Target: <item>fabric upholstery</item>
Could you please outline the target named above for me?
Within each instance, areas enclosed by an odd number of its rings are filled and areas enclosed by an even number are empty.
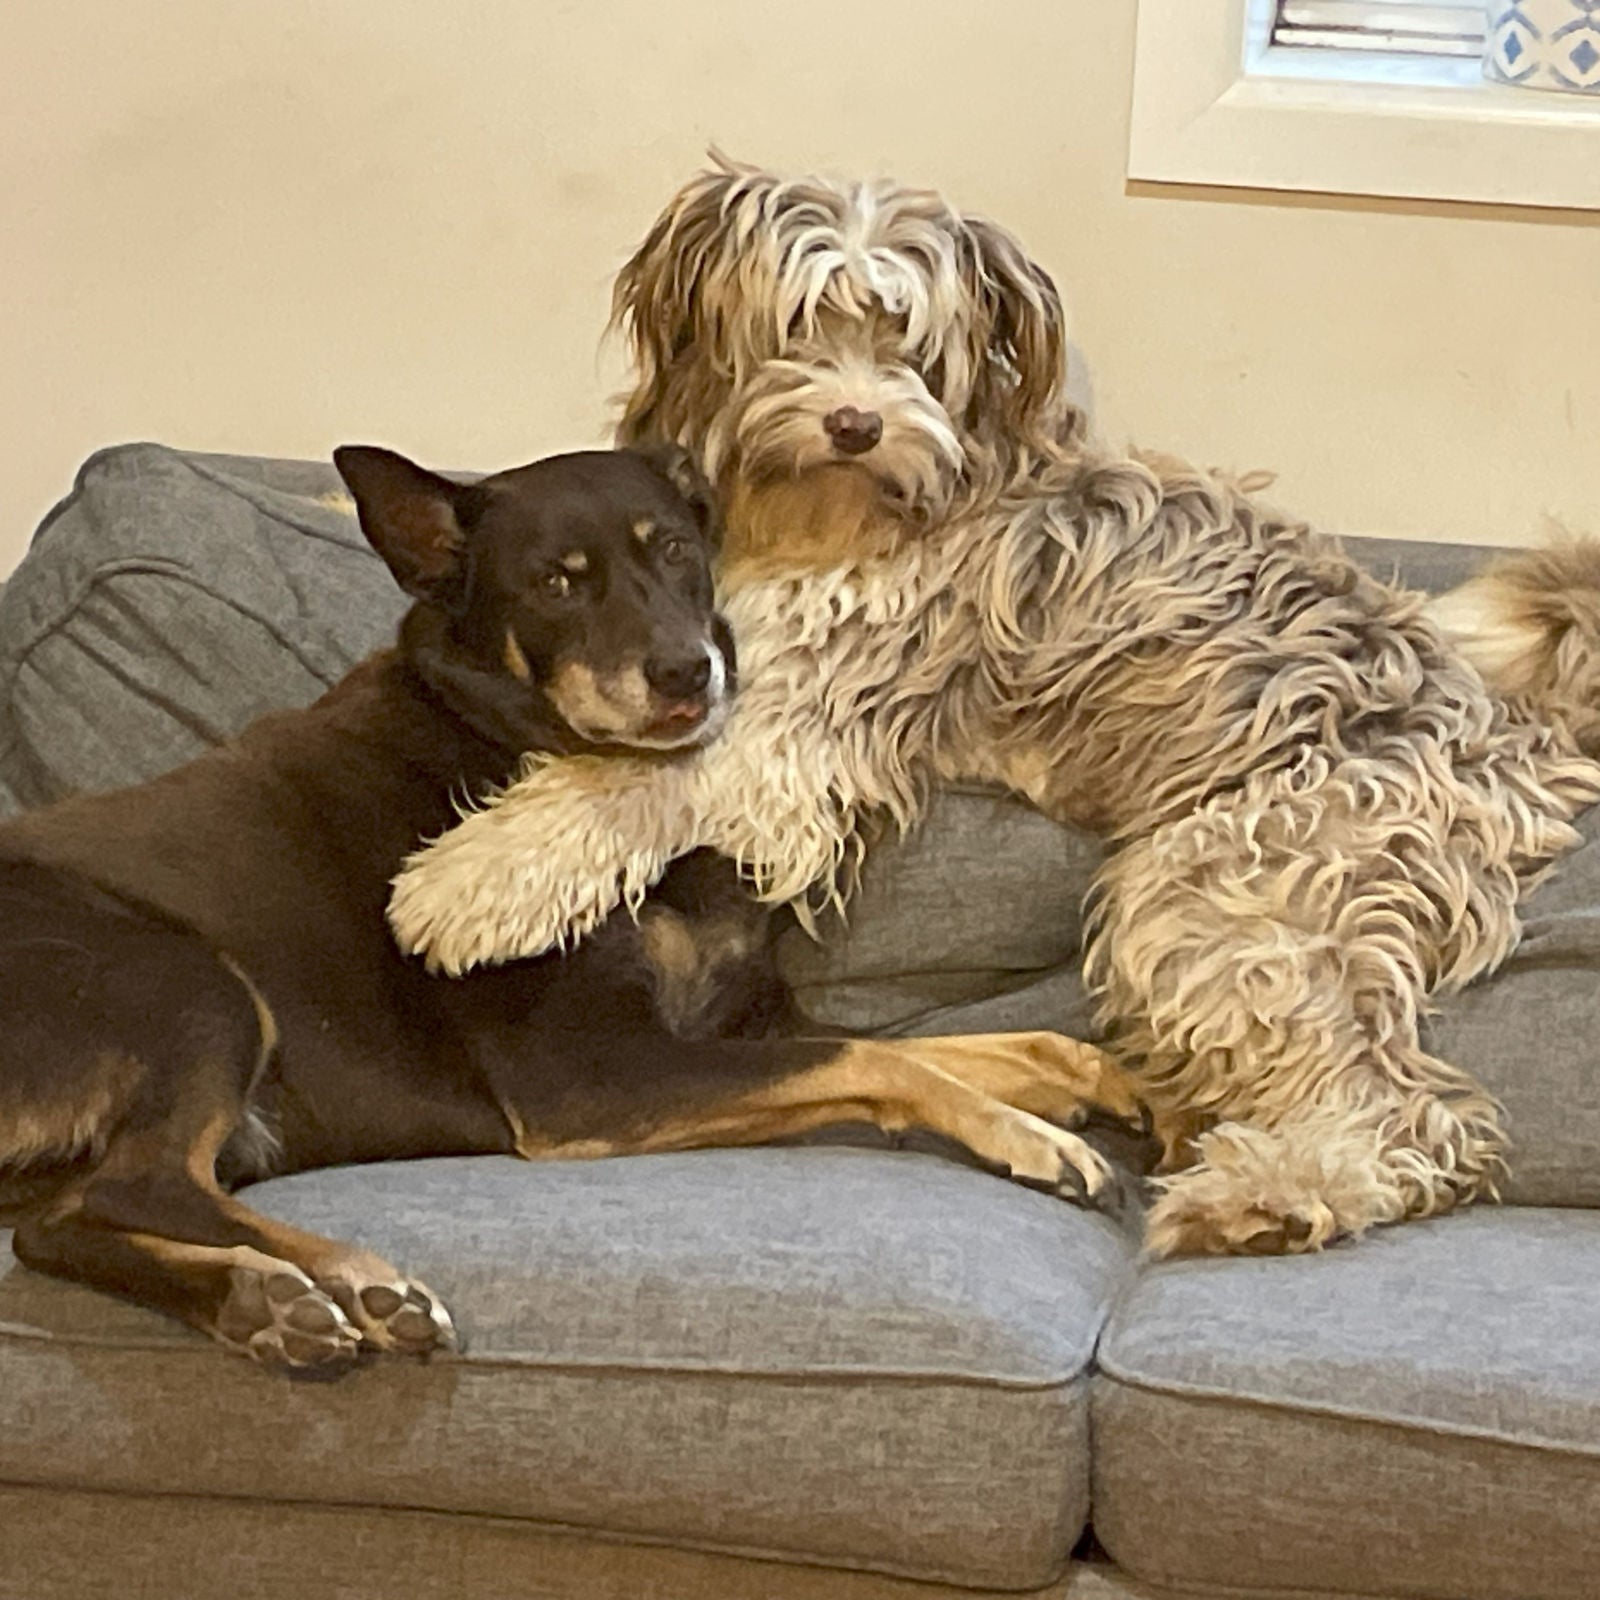
[[[1028,995],[1038,984],[1064,975],[1076,980],[1084,891],[1103,854],[1093,836],[1047,822],[1025,803],[1000,793],[973,788],[938,795],[923,827],[906,838],[886,841],[870,855],[860,891],[843,918],[825,924],[820,944],[796,927],[780,941],[780,961],[803,1009],[820,1022],[853,1030],[924,1034],[941,1031],[939,1017],[952,1008],[985,1006],[1001,1029],[1014,1005],[1061,1004],[1064,994]],[[1078,1003],[1088,1026],[1080,983],[1067,1003]]]
[[[1600,1206],[1600,806],[1578,819],[1584,843],[1561,860],[1555,873],[1523,903],[1524,939],[1508,961],[1489,979],[1445,1000],[1425,1030],[1425,1040],[1437,1054],[1468,1069],[1503,1102],[1511,1137],[1510,1176],[1501,1188],[1506,1201],[1532,1205]]]
[[[1094,1410],[1096,1534],[1120,1565],[1151,1582],[1256,1585],[1321,1584],[1330,1589],[1477,1600],[1589,1600],[1600,1564],[1600,1214],[1577,1211],[1487,1208],[1385,1231],[1319,1258],[1169,1262],[1137,1275],[1102,1337]]]
[[[417,1162],[307,1174],[255,1187],[250,1199],[275,1216],[381,1250],[443,1294],[461,1323],[465,1354],[422,1367],[382,1361],[332,1386],[277,1382],[158,1317],[7,1263],[0,1281],[0,1483],[466,1512],[883,1570],[957,1583],[1028,1588],[1058,1575],[1088,1515],[1087,1369],[1104,1314],[1136,1246],[1109,1220],[925,1155],[792,1149],[540,1165],[490,1158]]]
[[[48,516],[0,597],[0,811],[40,804],[73,790],[109,788],[143,779],[178,764],[267,711],[308,702],[391,635],[403,608],[401,594],[349,515],[321,501],[340,486],[331,465],[184,454],[153,444],[103,450],[83,465],[72,493]]]
[[[304,1600],[306,1593],[361,1600],[402,1580],[406,1600],[841,1600],[960,1600],[974,1591],[901,1578],[605,1538],[506,1519],[341,1505],[286,1505],[208,1497],[115,1494],[0,1486],[0,1527],[6,1538],[0,1576],[0,1600],[218,1600]],[[1096,1561],[1075,1563],[1057,1582],[1013,1593],[1016,1600],[1336,1600],[1329,1591],[1155,1587]]]

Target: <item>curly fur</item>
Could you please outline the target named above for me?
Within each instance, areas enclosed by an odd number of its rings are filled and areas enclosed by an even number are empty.
[[[1585,753],[1600,756],[1600,544],[1561,531],[1548,546],[1502,557],[1478,577],[1431,602],[1429,612],[1446,636],[1472,661],[1495,691],[1526,706],[1530,713],[1561,725]]]
[[[398,882],[390,913],[401,940],[447,970],[529,953],[583,933],[621,899],[634,904],[674,856],[702,844],[736,857],[771,899],[837,901],[847,889],[870,813],[913,824],[933,783],[966,775],[1004,781],[1052,815],[1098,830],[1117,846],[1096,881],[1086,960],[1108,1034],[1139,1081],[1178,1158],[1148,1221],[1157,1251],[1297,1251],[1491,1192],[1505,1152],[1499,1107],[1468,1075],[1422,1050],[1418,1024],[1429,997],[1493,968],[1518,940],[1517,899],[1574,837],[1569,818],[1600,795],[1600,769],[1523,701],[1498,699],[1412,596],[1365,576],[1330,539],[1262,508],[1239,486],[1167,458],[1122,456],[1087,445],[1061,400],[1061,338],[1016,339],[1021,310],[1000,312],[954,270],[972,226],[931,197],[881,186],[792,185],[724,166],[678,197],[624,275],[618,296],[643,372],[623,430],[668,432],[720,474],[731,505],[724,605],[740,646],[741,690],[723,737],[682,760],[544,762],[415,859]],[[953,474],[939,428],[921,432],[925,472],[827,461],[812,435],[779,476],[764,442],[817,417],[750,423],[771,361],[807,361],[882,332],[884,317],[903,319],[898,361],[923,360],[922,390],[963,447]],[[1007,241],[1001,295],[1060,319],[1041,272]],[[851,392],[856,405],[900,392],[889,370]],[[956,375],[927,367],[927,352],[963,351]],[[747,361],[758,328],[771,329],[772,352]],[[1006,398],[975,400],[974,370]],[[939,482],[937,510],[906,486]],[[753,263],[725,283],[720,263]]]

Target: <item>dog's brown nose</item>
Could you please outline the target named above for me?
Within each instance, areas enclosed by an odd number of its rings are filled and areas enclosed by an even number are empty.
[[[876,412],[860,410],[854,406],[844,405],[829,413],[824,419],[823,425],[835,449],[846,455],[860,455],[872,449],[882,437],[883,427],[881,416]]]

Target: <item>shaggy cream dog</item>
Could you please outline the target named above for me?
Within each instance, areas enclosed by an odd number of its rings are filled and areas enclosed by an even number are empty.
[[[391,904],[397,936],[450,973],[577,939],[620,901],[635,905],[675,855],[706,844],[740,860],[765,896],[814,906],[846,891],[869,813],[911,824],[939,779],[998,778],[1053,816],[1099,831],[1115,846],[1096,883],[1086,962],[1111,1046],[1133,1072],[1167,1139],[1170,1165],[1147,1223],[1154,1251],[1294,1252],[1491,1193],[1504,1148],[1499,1108],[1471,1078],[1418,1043],[1427,998],[1492,969],[1517,943],[1517,899],[1575,835],[1568,819],[1600,795],[1600,773],[1565,727],[1495,694],[1414,596],[1375,582],[1325,537],[1259,506],[1235,484],[1170,459],[1116,454],[1089,444],[1064,398],[1062,314],[1050,280],[1007,235],[920,190],[780,178],[720,162],[675,197],[620,277],[616,301],[639,367],[619,437],[681,442],[722,490],[728,525],[721,584],[739,648],[741,689],[723,735],[683,757],[544,761],[410,863]],[[1508,660],[1505,589],[1459,599],[1446,627]]]

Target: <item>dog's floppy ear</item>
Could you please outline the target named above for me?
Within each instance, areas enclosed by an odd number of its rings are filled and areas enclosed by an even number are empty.
[[[636,447],[637,452],[690,506],[700,527],[714,546],[719,542],[721,532],[715,493],[688,450],[679,445],[667,443]]]
[[[981,218],[963,218],[963,273],[975,303],[987,310],[989,326],[988,351],[979,354],[978,373],[998,360],[1008,381],[1005,394],[981,393],[992,386],[979,382],[977,399],[988,405],[998,400],[1011,415],[1012,425],[1027,433],[1041,425],[1055,408],[1066,414],[1062,397],[1065,382],[1066,322],[1059,294],[1048,272],[1031,260],[1008,232]]]
[[[716,340],[718,309],[706,303],[729,272],[725,237],[727,205],[737,186],[749,179],[749,173],[721,160],[711,169],[698,175],[676,194],[619,273],[613,289],[612,325],[624,331],[638,374],[618,431],[623,443],[674,436],[682,422],[683,397],[671,393],[675,366],[686,349]],[[719,360],[714,348],[697,351],[697,365]]]
[[[375,446],[342,446],[333,453],[335,465],[355,500],[363,533],[407,594],[455,610],[463,591],[464,539],[458,513],[463,489],[393,451]]]

